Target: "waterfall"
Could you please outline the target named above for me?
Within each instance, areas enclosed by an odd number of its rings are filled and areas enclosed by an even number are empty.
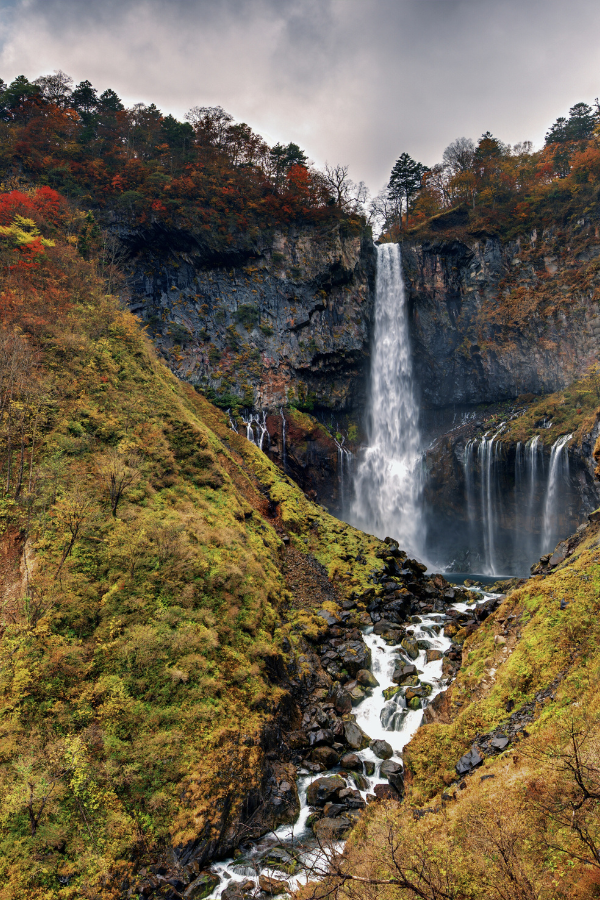
[[[287,473],[287,464],[286,441],[286,423],[285,414],[283,408],[281,408],[280,413],[282,421],[282,465],[284,473]]]
[[[560,485],[569,475],[569,462],[568,449],[563,453],[574,434],[568,434],[557,439],[551,449],[549,473],[544,508],[542,538],[544,553],[552,550],[556,542],[557,532],[556,524],[557,500]]]
[[[267,427],[266,418],[266,412],[264,409],[261,414],[255,413],[249,413],[246,419],[242,414],[242,421],[246,427],[246,436],[248,440],[258,446],[262,452],[263,448],[265,435],[270,441]]]
[[[343,515],[346,507],[346,488],[348,477],[351,473],[351,466],[353,458],[352,452],[343,446],[345,438],[342,438],[339,442],[334,436],[334,441],[336,445],[338,458],[338,470],[340,509]]]
[[[380,537],[391,535],[407,551],[421,554],[426,540],[422,509],[421,448],[418,406],[414,394],[406,298],[402,273],[400,247],[396,244],[384,244],[377,247],[377,267],[374,339],[372,348],[368,444],[356,473],[354,484],[355,495],[350,517],[353,524]]]

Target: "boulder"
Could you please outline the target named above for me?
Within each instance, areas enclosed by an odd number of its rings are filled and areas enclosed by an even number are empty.
[[[271,896],[282,894],[287,892],[289,888],[288,882],[285,880],[280,880],[264,875],[259,875],[259,887],[266,893]]]
[[[341,689],[335,694],[334,699],[335,709],[338,714],[343,715],[350,713],[352,706],[352,699],[346,691]]]
[[[365,773],[368,777],[372,777],[375,772],[375,763],[370,760],[364,760],[364,769]]]
[[[225,900],[246,900],[245,892],[242,889],[241,883],[233,880],[224,890],[220,896]],[[251,882],[253,889],[255,883]]]
[[[345,835],[352,826],[351,819],[344,817],[337,817],[333,818],[325,817],[314,823],[313,830],[320,841],[335,840],[339,839]]]
[[[360,792],[361,791],[366,791],[370,785],[367,780],[360,772],[351,772],[350,777]]]
[[[380,771],[381,776],[387,778],[391,774],[397,774],[402,772],[402,765],[399,763],[390,759],[381,762]]]
[[[310,733],[309,738],[310,746],[313,747],[323,745],[331,745],[335,741],[332,729],[320,729]]]
[[[461,776],[470,773],[475,768],[483,763],[483,758],[474,744],[470,751],[461,757],[455,767],[457,774]]]
[[[360,669],[356,677],[359,684],[366,688],[374,688],[379,686],[379,682],[377,680],[369,670],[365,669]]]
[[[362,761],[359,756],[353,753],[347,753],[340,759],[339,763],[342,768],[353,771],[362,771],[363,767]]]
[[[358,705],[361,701],[365,699],[366,693],[364,689],[359,685],[357,684],[348,692],[351,698],[352,704],[354,706]]]
[[[401,659],[395,666],[392,677],[392,681],[397,684],[409,683],[406,679],[415,679],[418,683],[418,672],[416,666],[406,663]]]
[[[426,659],[427,663],[434,662],[432,661],[437,661],[443,658],[443,654],[440,650],[434,649],[428,649],[426,652]]]
[[[211,872],[206,872],[200,874],[186,889],[184,895],[187,900],[203,900],[211,894],[219,884],[220,880],[219,876]]]
[[[264,868],[268,867],[277,869],[285,872],[290,875],[294,874],[297,870],[299,866],[298,861],[283,847],[272,847],[261,857],[261,867]]]
[[[417,642],[408,638],[402,639],[401,646],[402,648],[411,659],[417,659],[419,655],[419,648]]]
[[[384,740],[375,740],[370,743],[369,747],[378,759],[389,760],[393,755],[393,750],[390,744]]]
[[[369,738],[355,722],[344,722],[344,732],[345,740],[352,749],[357,750],[361,750],[367,747],[370,741]]]
[[[371,650],[361,641],[349,641],[336,648],[343,666],[350,675],[355,676],[362,669],[370,669],[371,665]]]
[[[509,738],[503,735],[499,735],[491,739],[490,745],[494,750],[501,751],[505,749],[509,745]]]
[[[313,750],[310,757],[312,762],[319,763],[325,766],[326,769],[331,769],[339,764],[339,754],[329,746],[320,746]]]
[[[377,784],[374,788],[375,797],[379,800],[389,800],[400,801],[401,797],[397,790],[390,784]]]
[[[383,694],[384,698],[388,701],[390,700],[399,693],[402,693],[402,686],[391,686],[383,690]]]
[[[342,777],[338,775],[319,777],[309,785],[307,792],[307,801],[310,806],[324,806],[325,803],[332,800],[338,796],[338,792],[346,788],[346,783]]]
[[[326,818],[334,818],[341,815],[345,812],[346,806],[342,803],[335,803],[329,802],[324,805],[323,811],[323,816]]]

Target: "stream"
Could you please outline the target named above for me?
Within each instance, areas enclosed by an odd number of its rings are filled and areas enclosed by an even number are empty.
[[[259,889],[259,876],[287,882],[289,891],[316,878],[315,869],[323,870],[326,866],[326,859],[317,842],[308,821],[312,811],[306,793],[313,781],[332,775],[342,775],[349,788],[358,790],[365,803],[374,802],[374,790],[377,785],[387,785],[391,782],[381,771],[383,761],[369,748],[353,752],[362,762],[362,772],[349,771],[338,766],[325,772],[315,774],[299,767],[297,784],[300,802],[300,814],[293,825],[284,825],[244,850],[243,856],[212,864],[211,870],[220,877],[220,884],[209,897],[219,899],[235,881],[243,885],[246,896],[255,896]],[[364,639],[371,651],[372,673],[379,683],[353,710],[357,725],[374,741],[387,741],[393,752],[390,762],[402,767],[402,752],[423,721],[423,709],[449,684],[442,676],[442,658],[427,663],[427,650],[420,650],[417,659],[409,660],[399,646],[390,646],[369,627],[363,630]],[[402,689],[389,700],[385,700],[384,689],[389,687],[398,688],[392,681],[393,669],[399,660],[417,667],[421,684],[432,686],[430,694],[420,701],[421,709],[408,709]],[[414,641],[427,641],[430,649],[445,653],[452,643],[443,631],[447,616],[441,613],[412,616],[407,630]],[[478,603],[496,595],[480,591],[476,593]],[[469,606],[464,603],[456,603],[451,607],[463,613]],[[300,863],[299,870],[290,875],[295,859]],[[277,858],[289,872],[276,866]]]

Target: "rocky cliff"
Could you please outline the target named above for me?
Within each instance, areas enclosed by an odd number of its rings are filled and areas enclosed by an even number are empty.
[[[291,403],[304,408],[322,407],[332,411],[363,407],[375,267],[375,254],[369,230],[360,231],[352,222],[318,227],[292,228],[234,246],[227,254],[210,252],[197,234],[166,229],[138,231],[124,238],[128,248],[132,310],[144,320],[157,346],[175,374],[202,389],[224,406],[240,405],[252,409],[276,409]]]
[[[598,316],[600,240],[597,226],[583,218],[565,229],[554,228],[503,244],[495,235],[445,234],[438,239],[419,242],[408,240],[403,243],[403,264],[411,305],[415,371],[425,407],[432,409],[497,402],[529,393],[538,394],[560,390],[589,367],[600,351],[600,320]]]

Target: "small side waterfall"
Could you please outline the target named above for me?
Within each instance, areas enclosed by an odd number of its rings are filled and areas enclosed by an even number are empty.
[[[282,461],[282,465],[284,473],[287,473],[287,462],[286,439],[286,423],[285,414],[283,408],[281,408],[280,413],[282,421],[282,455],[281,457]]]
[[[556,544],[555,512],[559,487],[560,483],[567,479],[569,474],[569,459],[568,452],[563,452],[574,435],[568,434],[558,439],[553,445],[551,451],[548,483],[544,508],[542,539],[545,552],[550,552]]]
[[[419,411],[414,392],[406,297],[402,273],[400,247],[396,244],[378,245],[374,338],[371,363],[370,416],[368,431],[368,445],[358,467],[354,481],[355,496],[350,513],[350,521],[362,529],[379,537],[392,536],[407,551],[422,555],[425,539],[425,526],[422,512],[421,443],[419,427]]]
[[[344,437],[339,441],[334,437],[337,450],[338,460],[339,502],[341,512],[345,513],[347,502],[347,485],[350,479],[352,464],[354,457],[351,451],[344,447]]]
[[[242,414],[242,421],[246,427],[246,436],[248,440],[258,446],[260,450],[263,450],[264,440],[266,436],[269,443],[269,438],[266,420],[266,412],[264,409],[261,413],[248,413],[246,419]]]
[[[492,434],[488,432],[480,439],[470,440],[465,444],[462,460],[465,493],[464,506],[468,523],[468,535],[472,571],[488,575],[526,574],[529,567],[543,554],[552,550],[559,539],[569,533],[571,512],[564,505],[570,489],[568,445],[573,435],[560,436],[551,447],[549,464],[539,434],[523,444],[519,442],[515,447],[513,465],[510,445],[503,445],[500,435],[504,429],[504,424]]]

